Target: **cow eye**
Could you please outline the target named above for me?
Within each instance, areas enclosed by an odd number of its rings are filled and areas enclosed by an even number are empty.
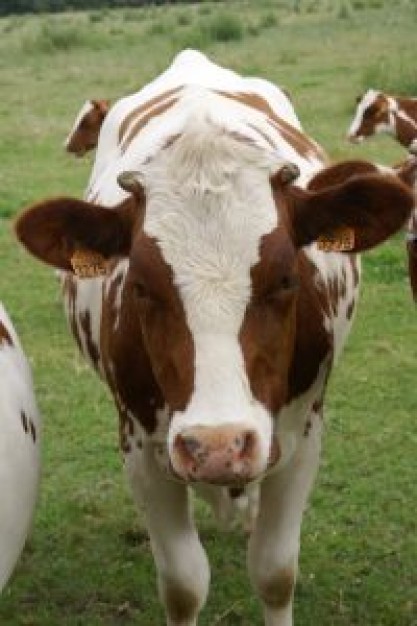
[[[376,112],[377,108],[375,105],[372,105],[365,109],[364,114],[365,117],[369,117],[373,116]]]
[[[133,288],[135,295],[138,299],[142,299],[149,298],[149,293],[144,284],[136,282],[135,284],[134,282]]]
[[[291,291],[295,290],[298,286],[299,285],[297,276],[287,275],[283,277],[282,278],[280,282],[280,290],[285,291]]]
[[[278,284],[265,295],[265,300],[270,303],[276,303],[284,301],[288,296],[292,296],[295,292],[298,287],[298,279],[296,276],[292,276],[283,276],[280,280]]]

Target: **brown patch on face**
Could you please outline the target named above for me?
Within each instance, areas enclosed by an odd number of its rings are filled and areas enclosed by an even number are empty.
[[[148,434],[153,433],[157,427],[156,414],[157,410],[163,407],[164,403],[161,392],[153,375],[148,355],[144,345],[141,327],[132,293],[124,289],[122,295],[120,311],[116,307],[115,302],[117,291],[111,286],[108,296],[103,303],[101,342],[102,361],[107,381],[112,391],[119,415],[120,446],[123,452],[130,452],[130,440],[134,433],[133,415]],[[116,320],[119,315],[119,323],[116,328]]]
[[[114,279],[104,303],[101,336],[102,357],[107,379],[119,404],[122,448],[127,451],[127,435],[133,435],[133,422],[130,416],[134,416],[148,433],[153,433],[157,426],[157,411],[167,403],[172,410],[184,410],[192,393],[194,378],[194,347],[186,322],[185,314],[177,290],[174,285],[171,269],[164,261],[157,242],[140,232],[132,249],[129,269],[124,285],[120,286],[120,281]],[[118,301],[117,294],[122,289],[120,310],[116,305]]]
[[[9,333],[4,324],[0,321],[0,345],[3,343],[10,345],[13,345],[13,343]]]
[[[97,146],[100,129],[110,107],[109,101],[104,100],[91,100],[92,107],[90,111],[84,115],[79,124],[72,134],[66,146],[67,151],[74,154],[79,157],[83,156],[86,152],[93,149]]]
[[[378,94],[374,101],[363,111],[361,122],[359,127],[355,134],[358,137],[368,137],[374,134],[377,125],[382,123],[389,124],[389,113],[387,97],[383,94]]]
[[[288,606],[288,605],[292,599],[295,585],[295,575],[294,568],[290,566],[281,569],[272,576],[259,585],[258,591],[261,598],[266,605],[274,609],[282,609]]]
[[[318,278],[318,273],[316,269],[303,252],[299,253],[299,265],[300,287],[297,303],[295,346],[289,373],[289,399],[295,398],[307,391],[316,379],[319,373],[321,364],[325,362],[333,350],[333,336],[326,331],[324,324],[324,317],[330,314],[330,304],[325,285]]]
[[[194,593],[187,589],[171,583],[166,586],[163,593],[163,598],[169,620],[173,624],[184,624],[192,622],[198,610],[199,604],[198,600]]]
[[[291,241],[284,227],[279,227],[263,238],[260,250],[260,261],[251,269],[252,287],[252,298],[247,308],[239,336],[252,393],[257,399],[273,413],[277,413],[286,400],[288,383],[288,372],[294,347],[295,331],[295,307],[297,291],[297,276],[296,253]]]
[[[237,101],[261,112],[265,114],[269,122],[298,153],[303,156],[308,158],[313,155],[320,160],[327,160],[320,147],[297,129],[289,124],[277,115],[266,99],[259,95],[254,93],[237,92],[233,93],[218,91],[218,93],[227,98]]]
[[[122,123],[119,130],[119,142],[122,152],[124,152],[132,140],[149,121],[156,116],[160,115],[177,102],[178,98],[170,97],[180,91],[183,87],[181,86],[167,91],[151,99],[138,107],[129,113]],[[128,133],[129,126],[130,129]]]
[[[133,290],[137,314],[140,319],[144,342],[151,361],[153,372],[167,402],[172,410],[184,410],[192,393],[194,381],[194,345],[186,320],[185,312],[174,279],[171,267],[164,261],[160,248],[154,239],[141,232],[138,238],[131,256],[131,263],[129,277],[129,289]]]

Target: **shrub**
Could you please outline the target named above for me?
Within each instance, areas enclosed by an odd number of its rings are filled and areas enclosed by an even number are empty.
[[[87,32],[78,25],[68,24],[61,24],[48,22],[44,22],[34,34],[22,39],[22,47],[25,51],[30,53],[43,52],[64,51],[75,48],[89,46],[89,38]]]
[[[184,13],[179,13],[177,17],[177,24],[180,26],[187,26],[191,24],[193,20],[193,17],[191,13],[187,12],[182,12]]]
[[[219,13],[202,28],[207,31],[208,38],[212,41],[224,42],[240,40],[243,38],[244,30],[240,19],[231,13]]]

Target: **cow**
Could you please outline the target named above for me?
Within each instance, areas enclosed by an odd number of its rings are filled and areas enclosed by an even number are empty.
[[[208,593],[210,570],[190,508],[190,486],[209,501],[222,524],[232,525],[234,511],[245,511],[243,522],[249,534],[248,567],[251,582],[262,603],[266,626],[291,626],[302,516],[319,461],[326,383],[350,330],[358,297],[360,266],[358,253],[373,248],[404,225],[414,201],[406,185],[391,173],[363,173],[360,164],[335,173],[322,148],[305,134],[284,92],[265,80],[243,77],[215,64],[197,51],[185,50],[176,57],[169,69],[138,93],[115,104],[103,125],[92,175],[84,200],[63,196],[42,201],[26,209],[16,221],[16,236],[35,257],[65,272],[64,299],[70,327],[83,354],[109,386],[119,415],[120,446],[134,499],[143,508],[156,568],[158,587],[168,626],[195,626]]]
[[[64,146],[67,152],[71,153],[78,157],[84,156],[87,152],[96,148],[101,127],[106,116],[110,108],[110,102],[107,100],[88,100],[83,105],[77,115],[71,131],[64,142]]]
[[[385,133],[391,135],[410,152],[417,154],[417,98],[400,97],[387,94],[370,88],[365,94],[357,98],[357,106],[353,120],[348,131],[348,139],[353,142],[359,142],[378,133]]]
[[[0,519],[0,591],[4,587],[12,572],[25,543],[31,524],[38,491],[40,472],[40,417],[34,393],[30,367],[23,351],[16,333],[3,305],[0,302],[0,490],[1,496]]]

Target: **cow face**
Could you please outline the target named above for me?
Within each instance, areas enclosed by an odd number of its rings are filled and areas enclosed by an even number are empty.
[[[368,90],[363,96],[358,98],[358,103],[354,118],[348,131],[348,139],[354,143],[362,141],[366,138],[380,132],[392,132],[395,130],[391,127],[389,113],[389,102],[387,97],[378,91]]]
[[[88,100],[80,110],[75,121],[72,129],[64,143],[66,151],[73,154],[78,157],[82,157],[87,152],[97,147],[98,139],[102,124],[110,108],[110,103],[106,100]]]
[[[210,190],[205,184],[202,192],[194,187],[195,177],[187,163],[188,180],[184,177],[174,194],[163,185],[146,181],[144,189],[136,178],[128,186],[134,193],[112,210],[75,199],[64,198],[49,200],[28,209],[18,220],[16,227],[18,237],[37,257],[64,270],[74,271],[71,260],[78,249],[104,260],[122,256],[130,258],[124,289],[129,292],[129,316],[137,317],[154,378],[172,413],[167,442],[172,467],[180,478],[219,484],[242,484],[260,475],[280,457],[280,441],[275,439],[275,418],[288,399],[288,378],[297,330],[296,315],[299,290],[306,288],[306,279],[299,267],[299,249],[343,225],[354,233],[352,252],[360,252],[384,240],[403,225],[414,203],[407,188],[392,176],[374,174],[358,176],[327,188],[305,191],[289,183],[282,170],[271,178],[264,169],[241,168],[228,172],[231,184],[228,190],[216,178],[219,172],[212,173]]]

